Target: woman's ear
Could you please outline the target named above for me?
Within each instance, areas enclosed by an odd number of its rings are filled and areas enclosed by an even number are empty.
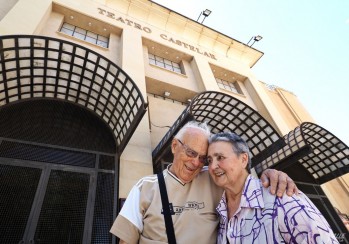
[[[241,153],[241,155],[240,155],[242,160],[242,164],[243,168],[247,168],[246,167],[248,163],[248,156],[249,158],[248,153]]]

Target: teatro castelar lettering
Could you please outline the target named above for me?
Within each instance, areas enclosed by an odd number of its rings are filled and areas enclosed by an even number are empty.
[[[135,26],[133,27],[146,32],[146,33],[150,33],[152,32],[150,28],[146,27],[143,27],[139,24],[130,20],[122,18],[123,17],[116,17],[115,14],[100,8],[98,8],[99,12],[99,14],[105,15],[110,18],[114,19],[124,24],[126,24],[130,26]]]
[[[113,13],[100,8],[98,8],[99,14],[101,14],[127,25],[132,26],[137,29],[141,30],[147,33],[152,33],[152,30],[148,27],[143,26],[138,23],[135,22],[127,19],[126,18],[118,17]],[[165,40],[172,43],[198,53],[213,59],[217,60],[215,56],[213,54],[206,52],[201,51],[200,49],[191,45],[176,39],[169,37],[165,34],[160,34],[160,37]]]
[[[160,36],[161,38],[170,42],[176,44],[180,46],[182,46],[192,51],[194,51],[198,53],[206,56],[213,59],[217,60],[213,54],[205,52],[200,51],[199,48],[193,46],[183,42],[179,40],[176,40],[170,37],[170,38],[166,35],[165,34],[161,34]]]

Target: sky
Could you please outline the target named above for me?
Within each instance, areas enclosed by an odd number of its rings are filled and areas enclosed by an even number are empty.
[[[245,44],[254,36],[261,35],[263,39],[253,44],[254,48],[264,53],[262,57],[252,69],[258,79],[268,84],[280,87],[295,94],[314,119],[315,123],[331,132],[349,146],[349,0],[266,0],[152,0],[157,3],[196,21],[203,10],[208,9],[213,12],[204,20],[203,24]]]

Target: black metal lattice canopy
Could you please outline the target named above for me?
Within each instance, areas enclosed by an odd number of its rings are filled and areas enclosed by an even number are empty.
[[[147,106],[136,84],[126,73],[115,64],[101,55],[82,46],[62,40],[43,36],[17,35],[13,36],[0,36],[0,107],[21,100],[36,98],[46,98],[67,101],[83,106],[97,115],[109,126],[115,138],[118,153],[122,152],[145,112]]]
[[[260,163],[256,168],[257,173],[261,173],[263,169],[270,168],[275,168],[287,171],[288,167],[293,166],[298,163],[311,175],[314,180],[314,183],[323,184],[335,178],[343,175],[349,172],[349,149],[347,145],[327,130],[313,123],[305,122],[284,136],[287,145]]]
[[[154,150],[153,155],[154,171],[160,170],[162,160],[168,154],[172,138],[186,122],[193,119],[200,122],[206,122],[211,129],[212,134],[224,131],[232,131],[238,134],[247,141],[253,156],[252,161],[254,166],[280,148],[285,145],[284,141],[270,124],[256,111],[246,104],[235,98],[223,93],[210,91],[198,94],[192,101],[190,105],[186,108]]]

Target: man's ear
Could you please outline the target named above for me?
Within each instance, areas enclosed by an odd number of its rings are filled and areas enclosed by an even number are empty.
[[[171,149],[173,155],[178,144],[178,141],[174,138],[171,143]]]

